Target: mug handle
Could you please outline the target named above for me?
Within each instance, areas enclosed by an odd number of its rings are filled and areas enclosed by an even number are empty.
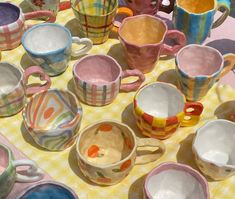
[[[224,66],[218,78],[219,79],[224,76],[229,72],[232,70],[235,65],[235,54],[229,53],[230,54],[226,54],[223,56],[224,60]]]
[[[144,155],[137,155],[135,163],[137,165],[149,163],[154,161],[158,159],[164,153],[166,149],[164,143],[156,139],[152,138],[137,138],[137,150],[138,152],[138,148],[143,147],[158,147],[159,149],[153,152],[154,151],[149,151],[149,153]],[[159,150],[161,151],[159,154]]]
[[[170,13],[173,11],[174,6],[170,4],[174,3],[175,0],[171,1],[173,0],[161,0],[159,3],[159,11],[162,11],[169,14]]]
[[[28,68],[27,68],[24,73],[25,74],[24,78],[25,76],[24,82],[25,80],[25,85],[27,85],[29,77],[34,74],[39,74],[40,78],[41,81],[45,80],[46,82],[45,84],[38,86],[30,87],[32,86],[25,86],[27,87],[26,90],[26,95],[32,95],[38,92],[49,89],[51,85],[51,81],[49,76],[38,66],[32,66]]]
[[[124,7],[119,7],[117,10],[117,14],[122,14],[127,15],[127,17],[133,16],[133,12],[130,8]],[[113,24],[114,25],[112,29],[113,32],[117,33],[119,28],[121,24],[120,22],[116,21],[114,21]]]
[[[200,118],[200,116],[203,110],[203,105],[199,102],[186,102],[185,104],[184,111],[184,118],[180,125],[180,126],[187,127],[192,126],[197,124]],[[194,110],[190,111],[188,111],[186,110],[190,108]],[[189,119],[185,118],[185,117],[189,117]]]
[[[77,44],[79,45],[83,44],[85,46],[81,49],[76,51],[72,51],[71,55],[74,57],[80,56],[85,54],[87,52],[92,48],[93,43],[90,39],[86,38],[72,37],[72,42]]]
[[[42,170],[38,168],[34,162],[30,160],[16,160],[12,162],[13,167],[24,166],[29,166],[31,167],[27,170],[25,175],[18,173],[16,173],[16,181],[19,182],[33,182],[41,180],[43,178],[43,174]]]
[[[128,70],[122,71],[122,75],[121,76],[122,79],[132,76],[136,76],[138,77],[138,81],[137,79],[136,81],[131,83],[127,83],[121,84],[120,89],[120,90],[124,92],[136,91],[145,80],[145,76],[144,75],[140,70],[136,69],[132,70]]]
[[[219,10],[219,8],[223,8],[225,9],[222,15],[213,23],[212,28],[213,29],[219,27],[226,19],[229,16],[230,12],[230,1],[228,0],[218,0],[217,3],[217,10]]]
[[[168,30],[166,34],[165,40],[167,38],[173,39],[175,38],[178,42],[179,43],[172,46],[166,45],[168,44],[163,44],[162,50],[161,51],[161,55],[173,55],[179,51],[182,47],[186,45],[186,41],[187,41],[185,36],[184,33],[181,32],[176,30]]]

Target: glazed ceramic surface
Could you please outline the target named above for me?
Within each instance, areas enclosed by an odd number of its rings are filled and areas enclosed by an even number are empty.
[[[82,108],[75,95],[68,91],[59,90],[55,89],[50,89],[47,91],[41,92],[33,96],[23,111],[23,117],[25,126],[29,133],[38,144],[44,148],[55,151],[63,150],[72,145],[77,135],[77,132],[80,126],[81,121],[82,117]]]
[[[53,22],[55,21],[55,17],[52,12],[48,11],[42,11],[32,12],[24,14],[21,9],[21,8],[11,3],[5,2],[1,2],[0,5],[0,50],[10,50],[16,48],[21,42],[21,38],[24,32],[27,28],[24,23],[26,19],[27,20],[44,16],[49,17],[47,21],[48,22]]]
[[[184,34],[178,31],[174,30],[168,30],[167,26],[164,21],[156,17],[149,15],[137,15],[139,16],[129,17],[124,20],[121,25],[118,32],[120,41],[125,51],[128,64],[130,68],[134,69],[138,69],[144,73],[147,73],[153,70],[155,64],[158,60],[160,55],[172,55],[179,51],[185,44],[186,40]],[[165,43],[164,39],[173,39],[173,38],[177,40],[177,44],[170,46]]]
[[[222,180],[235,174],[235,155],[234,157],[235,149],[234,143],[235,141],[235,124],[227,120],[220,119],[212,121],[207,123],[198,130],[195,138],[193,144],[193,151],[195,155],[195,159],[198,166],[203,173],[208,176],[215,180]]]
[[[176,131],[179,126],[192,126],[198,123],[201,114],[203,110],[203,105],[198,102],[185,102],[185,99],[182,93],[174,86],[170,84],[158,82],[156,82],[147,85],[141,88],[136,94],[134,100],[134,114],[136,119],[137,125],[144,135],[155,138],[160,139],[165,139],[169,137]],[[189,117],[187,120],[185,116]],[[192,108],[193,110],[188,111]]]
[[[232,70],[233,66],[235,63],[235,54],[229,54],[223,55],[217,50],[211,47],[205,46],[196,45],[192,44],[193,45],[188,45],[181,49],[178,53],[176,57],[176,70],[179,83],[181,91],[183,92],[187,100],[192,101],[197,101],[202,99],[207,93],[217,80]]]
[[[230,8],[230,0],[206,0],[208,1],[200,0],[196,1],[192,0],[176,0],[175,5],[173,17],[173,23],[175,28],[180,31],[184,32],[187,38],[187,44],[191,44],[195,43],[200,44],[210,35],[211,29],[215,28],[221,25],[225,20],[229,14]],[[224,8],[225,10],[221,17],[214,22],[214,16],[216,11],[220,9],[220,8]]]
[[[147,176],[145,180],[144,186],[144,190],[145,198],[148,199],[183,199],[187,198],[194,199],[209,199],[209,189],[208,184],[205,178],[198,172],[192,168],[186,165],[177,163],[170,162],[168,163],[164,163],[158,166],[150,172]]]
[[[1,72],[0,77],[1,75],[0,82],[0,117],[9,116],[13,115],[17,113],[22,110],[25,104],[27,95],[31,95],[42,90],[45,90],[49,88],[51,84],[50,78],[44,72],[41,68],[36,66],[32,66],[26,69],[24,72],[20,69],[18,67],[6,62],[0,62],[0,70]],[[38,86],[28,85],[28,80],[31,75],[39,75],[42,81],[44,80],[47,82],[43,85]]]
[[[86,38],[72,37],[70,31],[66,28],[58,24],[53,24],[45,23],[43,24],[37,25],[25,32],[22,39],[22,43],[29,56],[35,64],[40,65],[50,76],[54,76],[58,75],[62,73],[67,69],[68,65],[71,55],[75,57],[80,56],[84,54],[89,51],[92,47],[92,41]],[[79,45],[84,45],[83,48],[76,51],[72,51],[72,43],[75,43]]]
[[[84,102],[90,105],[97,106],[101,106],[109,104],[115,99],[120,90],[125,92],[134,91],[138,89],[141,84],[145,79],[144,75],[140,71],[136,70],[129,70],[123,71],[118,63],[112,57],[105,55],[91,55],[85,57],[81,59],[74,65],[73,72],[74,81],[76,93],[79,98]],[[137,76],[138,80],[132,83],[121,84],[121,79],[131,76]]]
[[[118,0],[79,0],[81,1],[75,0],[71,0],[72,7],[74,14],[78,20],[78,23],[81,35],[84,37],[88,37],[92,40],[94,44],[99,44],[103,43],[108,39],[110,32],[113,28],[114,17],[118,14],[123,14],[127,16],[133,16],[133,14],[131,10],[127,8],[121,7],[123,8],[118,8]],[[118,28],[113,29],[115,30]]]
[[[11,151],[7,146],[0,144],[0,185],[1,189],[0,194],[0,198],[2,199],[6,197],[14,186],[15,181],[20,182],[32,182],[40,180],[44,177],[41,170],[37,168],[36,164],[32,161],[28,160],[14,160],[14,157]],[[17,167],[21,167],[23,166],[28,166],[30,167],[26,170],[24,169],[24,174],[22,174],[23,172],[17,172],[16,169]]]
[[[113,121],[100,121],[88,127],[81,132],[78,138],[76,146],[78,162],[80,168],[84,175],[88,177],[92,181],[98,184],[107,185],[112,185],[117,183],[124,179],[129,173],[135,164],[145,164],[149,162],[153,161],[160,157],[165,150],[164,144],[157,140],[149,138],[137,138],[132,130],[126,125],[119,122]],[[143,146],[156,147],[160,149],[156,151],[149,151],[144,155],[137,155],[137,147],[145,147]]]

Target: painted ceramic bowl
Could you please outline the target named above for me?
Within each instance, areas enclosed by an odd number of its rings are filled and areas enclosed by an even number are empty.
[[[206,175],[215,180],[222,180],[235,174],[235,132],[235,123],[229,121],[227,120],[220,119],[212,121],[207,123],[198,130],[192,146],[195,157],[196,162],[201,171]]]
[[[25,190],[16,198],[19,199],[78,199],[78,197],[72,189],[65,185],[61,183],[50,181],[43,181],[38,183],[37,183]]]
[[[33,138],[35,142],[44,148],[55,151],[63,150],[72,145],[74,141],[77,136],[77,132],[80,126],[81,121],[82,117],[82,108],[75,95],[69,91],[53,89],[49,89],[48,91],[40,92],[34,95],[23,110],[23,117],[25,126],[29,133]]]
[[[187,198],[194,199],[192,198],[199,199],[209,199],[209,189],[208,184],[205,178],[197,171],[186,165],[172,162],[167,162],[169,163],[164,163],[160,165],[151,171],[147,176],[145,180],[144,187],[144,193],[145,199],[174,199],[178,198],[180,199]]]

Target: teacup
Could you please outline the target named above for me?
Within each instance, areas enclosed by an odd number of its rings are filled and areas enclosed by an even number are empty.
[[[152,170],[147,176],[144,183],[144,198],[147,199],[156,199],[154,198],[161,199],[185,198],[198,199],[209,199],[210,197],[209,190],[209,186],[206,180],[199,172],[188,166],[183,164],[171,162],[167,162],[161,164]]]
[[[163,143],[155,139],[149,138],[137,138],[135,134],[131,128],[124,124],[117,121],[106,120],[104,121],[100,121],[96,123],[89,126],[80,132],[79,136],[77,140],[76,147],[78,161],[79,167],[84,175],[88,177],[92,182],[103,185],[112,185],[117,183],[124,179],[129,173],[134,166],[140,164],[145,164],[154,161],[160,157],[165,151],[165,147]],[[138,154],[138,148],[147,146],[148,147],[158,147],[159,149],[155,151],[146,148],[145,154],[143,155]]]
[[[6,62],[0,62],[0,70],[1,72],[0,77],[1,75],[0,82],[0,117],[9,116],[13,115],[17,113],[22,110],[26,102],[26,97],[42,90],[46,90],[50,87],[51,83],[50,79],[48,76],[40,67],[36,66],[32,66],[26,69],[24,72],[18,67]],[[45,84],[41,85],[28,85],[28,80],[31,75],[39,75],[41,80],[46,82]]]
[[[77,132],[80,126],[81,121],[82,117],[82,108],[75,95],[69,91],[63,90],[53,89],[49,89],[49,90],[37,93],[31,99],[24,108],[23,113],[23,117],[25,126],[29,133],[33,138],[36,143],[42,147],[52,151],[58,151],[63,150],[71,146],[74,142],[77,136]]]
[[[25,32],[22,38],[22,44],[29,56],[35,64],[39,65],[46,71],[48,75],[53,76],[58,75],[62,73],[67,69],[68,65],[71,55],[75,57],[83,55],[87,52],[92,48],[92,41],[86,38],[72,37],[69,30],[63,26],[56,24],[45,23],[34,26]],[[76,50],[72,50],[72,43],[75,43],[79,45],[84,45],[83,49]]]
[[[168,138],[176,131],[179,126],[192,126],[197,124],[200,118],[200,116],[203,110],[203,105],[199,102],[186,102],[184,95],[174,86],[170,84],[159,82],[155,82],[147,85],[141,88],[136,94],[134,98],[134,114],[136,119],[137,125],[144,135],[155,138],[160,139],[164,139]]]
[[[180,31],[184,32],[187,39],[187,44],[193,44],[195,43],[200,44],[211,34],[211,29],[216,28],[224,22],[228,16],[230,11],[230,0],[196,0],[198,1],[192,0],[176,0],[174,9],[173,18],[173,23],[175,28]],[[214,22],[214,16],[217,10],[221,9],[219,8],[224,8],[225,10],[223,14]]]
[[[205,125],[198,129],[192,146],[193,151],[195,155],[195,158],[197,165],[204,174],[215,180],[223,180],[235,174],[235,155],[234,157],[235,149],[234,143],[235,141],[235,124],[230,121],[222,119],[210,121],[205,124]]]
[[[219,79],[229,72],[233,67],[235,63],[235,54],[229,54],[223,55],[217,50],[211,47],[192,44],[184,47],[177,53],[176,60],[176,71],[178,79],[180,89],[183,93],[188,101],[197,101],[202,99],[207,93],[217,80]]]
[[[106,42],[109,37],[110,32],[112,31],[117,32],[119,25],[118,21],[114,21],[114,19],[117,14],[129,16],[133,16],[133,11],[126,7],[122,7],[118,8],[118,0],[107,0],[103,1],[97,0],[71,0],[71,3],[74,14],[78,21],[79,28],[81,36],[90,38],[93,42],[95,44],[100,44]]]
[[[186,39],[183,33],[176,30],[168,30],[166,23],[162,20],[154,16],[148,15],[138,15],[133,17],[129,17],[123,20],[118,32],[120,41],[124,49],[126,54],[127,62],[130,68],[134,69],[138,69],[144,73],[147,73],[153,70],[156,63],[161,55],[173,55],[179,51],[186,43]],[[171,46],[167,45],[165,41],[167,39],[176,39],[178,43]]]
[[[138,70],[127,70],[123,71],[117,61],[111,57],[106,55],[89,55],[79,60],[74,66],[73,71],[73,75],[75,87],[76,94],[81,100],[87,104],[95,106],[101,106],[109,104],[114,100],[120,91],[128,92],[137,90],[142,83],[144,82],[145,78],[143,74]],[[129,83],[121,84],[121,79],[131,76],[136,76],[139,78],[135,82]]]
[[[56,19],[54,15],[51,11],[40,11],[25,13],[22,12],[21,8],[16,5],[13,4],[8,2],[1,2],[0,5],[0,50],[10,50],[15,48],[20,45],[21,41],[21,38],[25,30],[31,26],[26,26],[25,24],[25,20],[29,20],[34,18],[38,18],[44,16],[49,17],[46,22],[54,22]]]
[[[0,189],[1,187],[0,195],[0,199],[4,198],[9,194],[13,187],[15,182],[33,182],[41,180],[43,178],[43,174],[42,172],[33,161],[25,159],[26,160],[14,160],[14,157],[12,152],[7,146],[0,144]],[[21,172],[17,171],[16,170],[17,167],[22,167],[24,166],[28,166],[28,168],[21,169]],[[24,171],[24,175],[23,173],[22,171]]]

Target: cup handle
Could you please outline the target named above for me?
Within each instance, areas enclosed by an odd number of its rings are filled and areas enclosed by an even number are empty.
[[[203,109],[203,105],[199,102],[187,102],[185,103],[184,112],[184,118],[180,125],[180,126],[184,126],[187,127],[195,125],[199,122],[201,113],[202,113]],[[186,110],[190,108],[194,110],[190,111],[188,111]],[[189,117],[188,119],[185,117]]]
[[[219,8],[223,8],[225,9],[222,15],[213,23],[212,28],[212,29],[216,28],[222,24],[226,19],[229,16],[230,12],[230,1],[228,0],[218,0],[217,3],[217,10],[219,10]]]
[[[226,54],[223,56],[224,60],[224,66],[218,78],[219,79],[224,76],[233,69],[234,66],[235,68],[235,54],[229,53],[230,54]]]
[[[122,78],[122,79],[132,76],[136,76],[138,77],[138,81],[137,79],[136,81],[131,83],[127,83],[121,84],[120,89],[123,93],[124,92],[136,91],[145,80],[145,76],[144,75],[140,70],[136,69],[132,70],[127,70],[123,71],[121,76]]]
[[[61,11],[71,8],[71,2],[69,1],[63,1],[65,2],[61,2],[59,5],[59,11]]]
[[[76,51],[72,51],[71,55],[74,57],[80,56],[83,55],[91,49],[93,44],[91,40],[87,38],[72,37],[72,42],[78,44],[78,45],[82,44],[85,46],[81,49]]]
[[[28,68],[27,68],[24,73],[25,75],[25,79],[24,79],[26,87],[26,95],[32,95],[38,92],[49,89],[51,85],[51,81],[49,76],[38,66],[32,66]],[[44,84],[39,86],[35,86],[31,87],[30,85],[27,85],[29,77],[34,74],[39,74],[40,78],[40,80],[44,80],[47,82]]]
[[[172,46],[166,45],[168,44],[163,44],[162,50],[161,51],[161,55],[173,55],[179,51],[182,47],[186,45],[186,41],[187,41],[185,36],[184,33],[181,32],[176,30],[168,30],[166,34],[165,40],[166,38],[175,39],[176,39],[178,43],[179,44],[176,44]]]
[[[159,11],[162,11],[166,13],[170,13],[173,11],[173,7],[175,6],[171,6],[172,2],[171,1],[173,0],[161,0],[160,3],[159,7]]]
[[[149,151],[149,153],[144,155],[137,155],[135,163],[136,165],[143,164],[144,164],[155,161],[156,160],[163,155],[166,149],[164,143],[156,139],[152,138],[137,138],[137,150],[138,152],[138,148],[143,147],[158,147],[158,150],[154,151]]]
[[[15,168],[19,166],[30,166],[28,170],[27,169],[25,176],[24,174],[16,173],[16,181],[19,182],[33,182],[41,180],[43,178],[43,174],[42,170],[38,168],[34,162],[30,160],[16,160],[12,163]]]
[[[130,8],[124,7],[119,7],[117,10],[117,14],[122,14],[127,15],[127,17],[133,16],[133,12]],[[121,24],[120,22],[116,21],[114,21],[113,24],[114,25],[112,29],[113,32],[117,33],[119,28]]]

